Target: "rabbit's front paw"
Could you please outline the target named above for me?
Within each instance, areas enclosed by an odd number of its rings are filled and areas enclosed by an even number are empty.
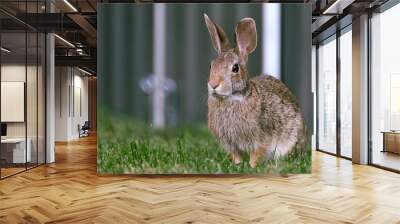
[[[251,167],[251,168],[255,168],[257,166],[258,158],[254,156],[251,156],[249,163]]]
[[[232,159],[235,165],[237,165],[241,163],[242,161],[240,153],[236,150],[231,153]]]
[[[256,167],[259,160],[264,157],[265,153],[265,147],[261,147],[263,146],[259,147],[259,148],[255,150],[250,153],[250,159],[249,163],[252,168],[255,168]]]

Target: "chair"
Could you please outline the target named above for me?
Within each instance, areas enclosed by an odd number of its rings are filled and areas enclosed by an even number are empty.
[[[85,122],[81,127],[78,123],[78,126],[79,138],[84,137],[90,136],[89,135],[90,124],[89,121],[85,121]]]

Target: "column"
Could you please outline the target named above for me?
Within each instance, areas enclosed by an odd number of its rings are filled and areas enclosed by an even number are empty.
[[[361,164],[368,164],[368,16],[364,14],[357,18],[353,19],[352,30],[352,53],[353,51],[352,60],[353,65],[352,70],[353,75],[352,82],[352,93],[353,97],[352,104],[352,159],[354,163]]]

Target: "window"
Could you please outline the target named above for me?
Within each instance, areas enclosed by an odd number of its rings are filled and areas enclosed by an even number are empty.
[[[344,30],[340,37],[340,154],[345,157],[352,158],[352,38],[351,25],[348,28]]]
[[[336,38],[334,36],[318,47],[318,57],[317,61],[318,65],[318,126],[318,149],[328,152],[336,154],[336,125],[336,81],[337,74],[336,67]]]
[[[317,68],[318,72],[317,77],[317,113],[318,117],[317,140],[317,149],[326,152],[350,159],[352,156],[352,28],[350,24],[334,35],[319,44],[317,59]]]
[[[399,61],[400,43],[400,31],[397,27],[400,20],[400,5],[397,5],[379,14],[374,14],[371,20],[371,80],[370,85],[371,89],[370,108],[370,118],[371,122],[370,129],[370,137],[372,142],[371,155],[371,161],[373,164],[396,170],[400,170],[400,107],[399,99],[400,93],[400,65]]]

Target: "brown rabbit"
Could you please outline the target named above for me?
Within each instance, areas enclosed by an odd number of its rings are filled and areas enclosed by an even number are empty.
[[[250,166],[255,167],[260,158],[266,158],[272,155],[279,156],[285,155],[293,149],[298,143],[300,147],[305,148],[305,128],[302,114],[294,96],[286,86],[280,80],[268,75],[262,75],[249,79],[246,66],[248,55],[255,50],[257,43],[257,34],[255,21],[251,18],[243,18],[237,25],[235,30],[237,47],[231,48],[225,32],[216,24],[212,22],[208,16],[204,14],[205,21],[211,37],[212,43],[218,55],[211,63],[208,85],[208,124],[209,128],[223,146],[231,153],[233,161],[237,164],[241,163],[241,152],[250,151]]]

